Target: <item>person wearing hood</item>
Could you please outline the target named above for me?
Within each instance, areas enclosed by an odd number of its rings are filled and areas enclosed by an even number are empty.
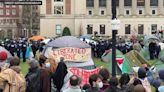
[[[0,73],[0,86],[1,92],[25,92],[26,88],[26,82],[24,76],[20,73],[21,69],[19,65],[20,63],[20,62],[19,58],[13,57],[12,59],[11,57],[10,63],[10,67],[4,70]]]
[[[41,90],[40,85],[41,87],[40,83],[41,83],[40,79],[41,73],[39,68],[39,64],[37,60],[33,59],[29,61],[28,62],[29,66],[29,70],[25,78],[27,83],[27,87],[26,92],[40,92]]]

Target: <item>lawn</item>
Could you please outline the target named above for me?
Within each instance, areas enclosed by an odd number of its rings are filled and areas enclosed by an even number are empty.
[[[21,62],[20,67],[21,65],[21,71],[25,76],[27,74],[28,70],[28,66],[27,62]]]

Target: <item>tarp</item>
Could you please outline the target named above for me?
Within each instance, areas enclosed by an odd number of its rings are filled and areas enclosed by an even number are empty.
[[[52,47],[61,47],[59,48],[68,47],[82,48],[88,48],[92,47],[88,44],[73,36],[64,36],[59,38],[58,38],[48,43],[47,46]]]
[[[140,53],[134,50],[131,51],[125,54],[125,57],[131,62],[132,66],[133,67],[138,66],[142,66],[142,64],[147,64],[149,67],[150,65],[146,59],[142,56],[141,57]]]
[[[75,75],[79,76],[81,79],[82,77],[82,81],[80,85],[83,86],[85,84],[89,84],[89,77],[93,74],[97,74],[100,70],[100,68],[93,69],[91,70],[87,70],[79,68],[69,68],[70,71]]]
[[[58,51],[62,53],[63,53],[61,57],[63,57],[67,59],[64,60],[68,68],[69,67],[81,67],[87,69],[93,69],[94,67],[94,63],[91,57],[91,53],[91,46],[86,43],[82,41],[78,38],[71,36],[66,36],[58,38],[53,41],[49,42],[43,52],[44,56],[53,58],[58,62],[60,62],[60,57],[59,55],[57,60],[56,57],[57,57],[56,53],[54,53],[55,48],[56,50],[58,49],[62,49],[62,51]],[[77,54],[76,57],[78,54],[76,53],[80,53],[81,49],[82,51],[82,52],[85,50],[82,50],[83,49],[90,49],[89,52],[90,50],[90,53],[86,54],[80,55],[82,57],[78,60],[71,60],[71,62],[69,62],[67,58],[65,57],[69,57],[64,55],[70,55],[70,52],[74,54]],[[83,55],[87,55],[87,57],[89,57],[87,61],[84,62],[85,59],[81,60],[83,59],[80,59],[83,58]],[[70,49],[64,49],[66,48],[68,48]],[[73,48],[74,49],[71,49],[69,48]],[[59,54],[61,53],[56,52]],[[73,58],[76,59],[77,59],[79,58]],[[72,59],[74,59],[72,58],[70,58]],[[78,50],[80,51],[77,50],[80,49]]]

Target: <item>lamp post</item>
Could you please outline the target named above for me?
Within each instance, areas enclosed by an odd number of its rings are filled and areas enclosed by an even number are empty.
[[[116,0],[112,0],[112,19],[111,23],[112,29],[112,76],[116,76],[116,63],[117,65],[116,60],[116,37],[117,31],[120,27],[120,21],[116,19]]]

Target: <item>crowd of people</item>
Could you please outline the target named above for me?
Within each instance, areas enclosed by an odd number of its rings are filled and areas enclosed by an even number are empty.
[[[30,47],[32,50],[34,56],[32,57],[35,57],[37,51],[42,52],[43,48],[44,50],[45,43],[42,42],[42,40],[34,41],[30,40],[27,38],[20,38],[16,39],[8,39],[1,41],[0,42],[0,46],[3,47],[10,52],[12,56],[17,56],[18,58],[22,57],[23,58],[23,62],[26,62],[27,54],[26,55],[27,51],[27,47],[28,48]]]
[[[43,49],[45,44],[41,43],[41,41],[30,41],[29,43],[28,39],[24,38],[19,38],[21,39],[14,40],[10,40],[2,41],[0,45],[5,48],[10,52],[13,57],[8,58],[8,56],[7,52],[3,51],[0,52],[0,92],[153,92],[152,89],[154,88],[156,92],[164,92],[164,69],[159,70],[158,72],[158,76],[153,76],[153,72],[151,67],[149,70],[149,67],[145,65],[139,68],[139,69],[137,73],[138,74],[130,75],[126,73],[122,74],[121,76],[111,77],[110,72],[105,68],[101,68],[99,72],[100,73],[94,74],[89,77],[88,84],[82,85],[81,84],[82,80],[81,76],[74,75],[70,70],[69,72],[69,70],[64,62],[64,58],[62,57],[60,58],[60,62],[58,63],[53,59],[55,58],[48,58],[43,55],[40,55],[39,59],[37,60],[33,58],[27,60],[26,57],[26,51],[29,46],[31,47],[35,58],[36,53],[39,49],[40,53]],[[96,44],[88,43],[91,45],[92,49],[93,55],[100,58],[104,52],[112,47],[112,43],[111,42],[107,40],[108,41],[101,41]],[[119,43],[115,46],[124,54],[128,52],[133,49],[133,43]],[[20,62],[21,52],[22,54],[23,62],[27,62],[29,67],[28,72],[24,77],[22,73],[21,72]],[[140,44],[143,48],[143,43],[139,43]]]
[[[41,55],[38,61],[35,59],[31,59],[27,61],[29,68],[28,73],[24,77],[21,73],[20,63],[20,59],[17,57],[12,57],[7,59],[7,53],[3,51],[1,52],[0,53],[0,70],[1,68],[0,75],[0,92],[152,92],[152,88],[155,88],[156,92],[164,92],[164,69],[161,69],[158,73],[159,77],[154,78],[156,77],[153,76],[153,72],[151,68],[150,69],[145,65],[142,66],[138,71],[138,76],[134,75],[132,76],[126,73],[122,74],[119,78],[119,76],[115,77],[111,77],[110,73],[109,72],[106,68],[101,68],[99,72],[96,74],[94,74],[89,77],[88,83],[89,84],[81,85],[80,84],[82,80],[81,76],[74,75],[71,71],[69,71],[65,63],[64,62],[64,58],[60,58],[60,62],[58,64],[54,59],[50,58],[46,58],[45,56]]]

